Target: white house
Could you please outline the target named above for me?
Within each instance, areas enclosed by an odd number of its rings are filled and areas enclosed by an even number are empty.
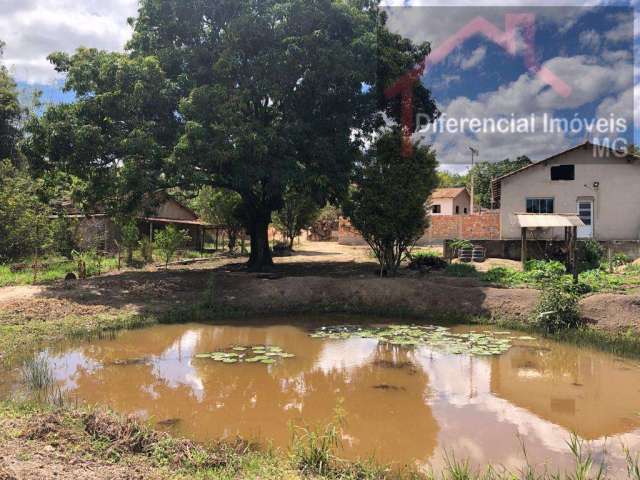
[[[514,216],[518,213],[539,213],[578,214],[585,225],[578,230],[578,238],[592,238],[602,241],[625,240],[640,240],[640,157],[623,153],[587,142],[494,180],[492,185],[494,201],[500,207],[502,239],[519,239],[522,232]],[[561,233],[542,230],[534,233],[540,238],[557,238]]]

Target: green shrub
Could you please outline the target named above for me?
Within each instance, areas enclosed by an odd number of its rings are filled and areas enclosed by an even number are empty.
[[[592,239],[580,242],[578,251],[579,265],[580,271],[591,270],[599,268],[603,260],[604,251],[600,243]]]
[[[526,276],[522,274],[523,273],[510,268],[500,267],[495,267],[482,274],[482,280],[484,281],[501,285],[514,285],[520,283],[527,283]]]
[[[613,256],[610,263],[613,268],[621,267],[631,263],[632,259],[628,256],[624,254],[620,253],[618,253]]]
[[[562,282],[551,282],[541,293],[540,299],[535,311],[535,317],[536,323],[548,333],[552,333],[567,329],[581,327],[581,320],[579,310],[579,297],[576,292],[563,287]]]
[[[464,277],[477,276],[478,273],[474,265],[468,264],[458,263],[447,265],[445,272],[446,275],[457,277]]]
[[[557,261],[535,260],[531,260],[525,263],[525,272],[529,273],[532,278],[536,281],[555,278],[567,274],[565,265]]]
[[[610,274],[605,271],[597,269],[582,272],[579,275],[580,282],[588,285],[592,291],[598,291],[606,289],[617,289],[625,285],[623,280],[619,275]]]
[[[447,268],[448,264],[442,257],[433,252],[420,252],[416,253],[413,253],[409,255],[410,261],[409,268],[413,270],[417,270],[425,268],[432,270],[443,270]]]
[[[167,268],[170,261],[178,249],[190,240],[190,236],[184,231],[178,230],[174,225],[170,225],[165,229],[156,233],[155,246],[161,253],[165,264],[165,268]]]
[[[139,240],[139,230],[137,224],[135,220],[130,220],[122,225],[121,228],[122,245],[126,250],[127,255],[126,259],[127,265],[132,265],[133,261],[133,252]]]

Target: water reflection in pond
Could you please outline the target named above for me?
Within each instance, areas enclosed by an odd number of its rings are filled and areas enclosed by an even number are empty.
[[[81,400],[95,404],[106,404],[120,412],[138,414],[178,433],[201,441],[233,435],[272,441],[277,446],[287,446],[291,437],[290,423],[325,423],[341,401],[346,414],[343,457],[367,457],[374,454],[377,460],[439,465],[445,449],[479,463],[495,463],[513,467],[522,466],[521,439],[529,457],[535,463],[551,462],[561,465],[568,463],[566,442],[573,430],[587,440],[601,442],[608,437],[609,462],[620,465],[620,441],[633,448],[640,447],[640,367],[634,363],[588,350],[542,341],[519,341],[504,355],[488,357],[443,354],[426,347],[410,349],[380,344],[374,339],[354,338],[343,340],[309,338],[308,326],[274,325],[265,327],[188,324],[157,327],[121,333],[114,339],[67,345],[49,354],[58,381]],[[193,357],[198,353],[211,352],[234,345],[276,345],[296,356],[271,364],[226,364]]]

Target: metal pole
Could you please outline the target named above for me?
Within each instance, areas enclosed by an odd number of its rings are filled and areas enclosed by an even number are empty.
[[[475,163],[475,159],[479,154],[479,150],[469,146],[471,153],[471,192],[470,213],[472,216],[475,212],[475,184],[474,173],[473,168]]]
[[[574,282],[576,284],[578,284],[579,278],[578,274],[577,255],[577,227],[573,226],[572,229],[572,236],[571,240],[572,246],[571,250],[572,258],[572,270]]]

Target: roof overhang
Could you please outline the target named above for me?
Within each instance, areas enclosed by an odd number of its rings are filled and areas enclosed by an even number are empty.
[[[202,226],[207,228],[216,226],[204,222],[199,220],[186,220],[165,218],[155,217],[139,217],[139,219],[145,221],[154,223],[165,224],[190,225]]]
[[[516,216],[518,223],[521,228],[543,228],[566,227],[584,227],[585,225],[583,221],[576,214],[543,214],[517,213]]]

